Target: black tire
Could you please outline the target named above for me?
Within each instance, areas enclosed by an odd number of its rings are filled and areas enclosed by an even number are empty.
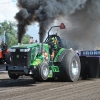
[[[15,80],[19,78],[19,75],[15,74],[13,74],[9,71],[8,70],[8,74],[10,78]]]
[[[0,64],[4,64],[4,59],[0,58]]]
[[[70,50],[64,50],[59,56],[58,60],[57,61],[57,62],[61,62],[63,58],[67,52],[70,52]]]
[[[48,64],[44,63],[40,63],[37,68],[37,72],[36,79],[40,80],[41,81],[47,80],[49,72],[49,69]]]
[[[86,80],[88,77],[88,65],[86,63],[87,60],[86,57],[82,57],[80,58],[81,62],[81,72],[80,77],[81,75],[82,80]]]
[[[88,60],[88,64],[89,68],[87,69],[89,69],[88,74],[88,78],[98,78],[99,76],[99,58],[97,57],[89,57]]]
[[[11,53],[9,51],[5,56],[5,61],[8,65],[9,64],[11,63]]]
[[[80,75],[81,66],[80,65],[80,60],[76,52],[72,51],[68,51],[68,53],[67,51],[63,58],[59,67],[60,71],[59,77],[58,77],[61,81],[65,81],[74,82],[78,80]]]

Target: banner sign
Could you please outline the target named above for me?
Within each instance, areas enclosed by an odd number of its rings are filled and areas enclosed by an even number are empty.
[[[82,56],[100,56],[100,50],[93,50],[89,51],[80,51],[79,55]]]

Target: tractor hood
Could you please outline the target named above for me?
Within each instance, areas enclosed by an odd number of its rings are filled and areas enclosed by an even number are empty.
[[[33,44],[26,44],[20,45],[12,46],[10,49],[12,60],[12,64],[15,66],[34,66],[32,65],[37,66],[41,61],[42,63],[44,59],[43,56],[44,58],[43,53],[44,52],[49,54],[49,48],[48,44],[40,43],[35,43]]]
[[[34,43],[32,44],[27,44],[17,45],[13,46],[10,48],[11,52],[15,52],[17,48],[18,49],[22,49],[23,52],[23,49],[26,49],[26,51],[33,48],[38,48],[41,53],[42,51],[42,49],[45,48],[46,52],[49,52],[48,47],[49,49],[48,44],[43,44],[45,43],[41,44],[43,43]]]
[[[12,46],[11,49],[21,49],[24,48],[22,49],[26,48],[24,49],[29,48],[35,47],[40,45],[36,43],[33,44],[24,44]]]

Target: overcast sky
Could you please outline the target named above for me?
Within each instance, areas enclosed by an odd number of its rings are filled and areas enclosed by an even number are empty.
[[[15,22],[16,20],[15,21],[14,17],[16,13],[17,11],[18,13],[18,7],[17,9],[16,2],[18,0],[0,0],[0,22],[3,22],[4,20],[11,21]],[[34,37],[35,41],[37,39],[38,40],[39,39],[38,32],[38,25],[36,22],[36,24],[29,26],[28,29],[27,34],[29,34],[29,35]]]

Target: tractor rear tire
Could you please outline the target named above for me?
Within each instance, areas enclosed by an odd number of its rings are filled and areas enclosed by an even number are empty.
[[[15,80],[19,78],[19,75],[15,74],[13,74],[9,71],[8,70],[8,74],[10,78]]]
[[[5,60],[7,64],[10,64],[11,62],[11,53],[9,51],[5,56]]]
[[[62,80],[60,81],[65,81],[74,82],[78,80],[80,75],[81,65],[80,66],[80,61],[79,57],[77,53],[73,51],[70,51],[66,52],[66,53],[63,58],[59,67],[60,71],[60,73],[58,79]]]
[[[47,80],[49,72],[49,68],[47,63],[40,63],[37,68],[37,75],[36,79],[37,79],[41,81]]]

